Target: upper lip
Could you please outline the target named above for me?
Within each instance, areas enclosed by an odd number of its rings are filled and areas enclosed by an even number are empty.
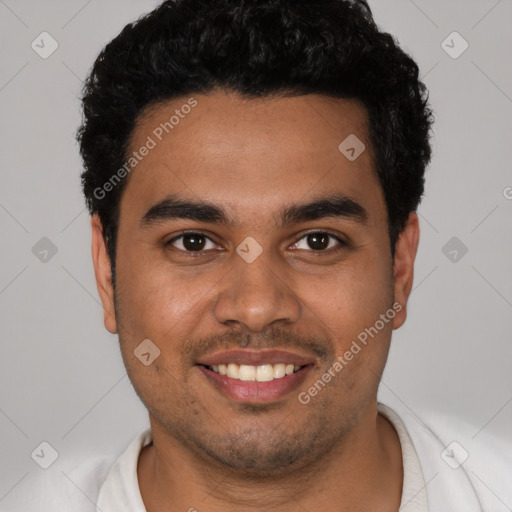
[[[235,350],[225,351],[202,357],[198,364],[208,366],[223,364],[228,364],[249,365],[256,366],[268,364],[277,364],[281,363],[288,364],[293,364],[297,366],[305,366],[314,362],[314,358],[302,356],[297,354],[282,350],[241,350]]]

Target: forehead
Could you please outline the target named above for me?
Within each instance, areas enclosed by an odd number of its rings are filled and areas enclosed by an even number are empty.
[[[336,100],[319,95],[245,99],[236,94],[222,92],[174,99],[152,107],[139,119],[132,136],[129,153],[137,152],[140,159],[131,174],[122,201],[121,209],[128,203],[131,211],[147,208],[170,193],[193,199],[203,199],[224,205],[243,216],[242,208],[254,220],[255,211],[263,218],[264,211],[270,213],[287,201],[307,200],[308,196],[329,195],[340,192],[349,197],[382,205],[382,192],[375,169],[368,132],[367,111],[358,101]],[[355,159],[347,157],[347,145],[362,153]],[[140,150],[149,146],[148,152]]]

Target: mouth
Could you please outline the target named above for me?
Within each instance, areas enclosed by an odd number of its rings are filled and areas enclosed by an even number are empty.
[[[233,363],[228,364],[212,365],[205,366],[207,369],[219,374],[230,378],[248,382],[250,381],[267,382],[282,378],[297,372],[305,366],[284,363],[270,364],[265,364],[256,366],[252,365],[240,365]]]
[[[231,400],[246,403],[269,403],[281,400],[299,387],[306,377],[307,373],[315,367],[313,358],[308,358],[287,352],[274,350],[268,351],[250,351],[238,350],[216,354],[196,364],[196,368],[205,376],[208,383],[212,385],[215,390]]]

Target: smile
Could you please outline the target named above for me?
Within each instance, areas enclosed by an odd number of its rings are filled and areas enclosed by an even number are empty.
[[[273,364],[265,364],[257,366],[231,363],[229,364],[223,364],[207,366],[207,368],[218,374],[234,379],[245,381],[268,382],[276,379],[280,379],[292,374],[300,370],[303,366],[283,363]]]

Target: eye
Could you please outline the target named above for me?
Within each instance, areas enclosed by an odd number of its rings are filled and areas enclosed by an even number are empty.
[[[312,250],[316,252],[334,252],[348,245],[342,239],[332,234],[325,232],[313,232],[307,234],[292,245],[292,249],[308,250]],[[167,246],[171,245],[178,250],[187,253],[197,253],[218,248],[217,244],[204,234],[199,232],[184,233],[171,239],[165,245]],[[329,251],[337,246],[339,248]]]
[[[338,245],[338,250],[339,249],[347,245],[343,240],[336,236],[325,232],[314,232],[306,235],[293,245],[293,249],[310,250],[324,252]]]
[[[166,244],[166,246],[171,245],[182,251],[189,252],[201,252],[210,249],[214,249],[218,246],[208,237],[201,233],[192,232],[190,233],[185,233],[170,240]]]

